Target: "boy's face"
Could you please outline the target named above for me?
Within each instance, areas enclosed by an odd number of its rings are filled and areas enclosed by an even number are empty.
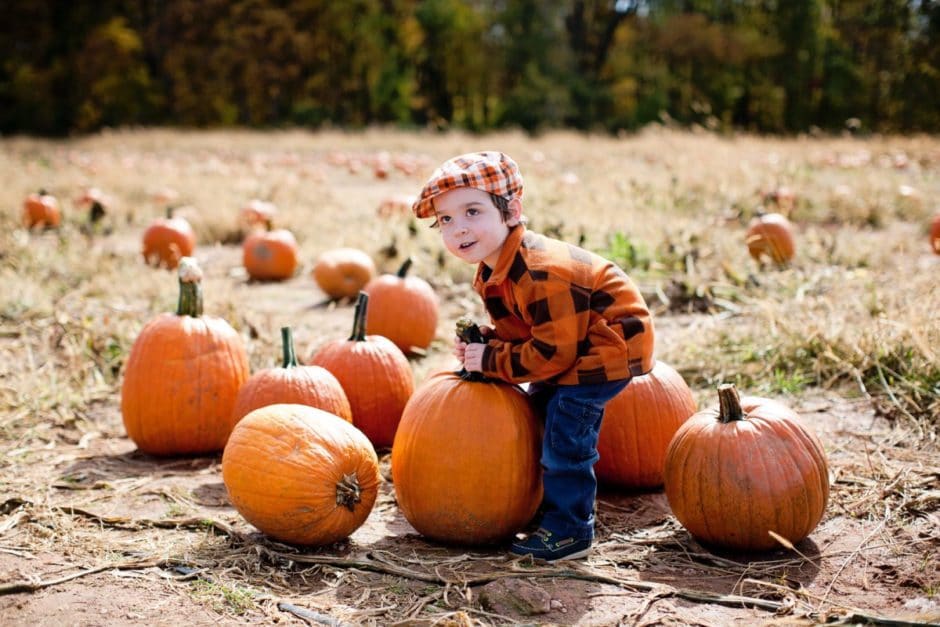
[[[484,263],[491,268],[497,263],[503,245],[511,227],[519,223],[519,217],[521,213],[521,204],[517,199],[510,202],[510,218],[504,221],[500,211],[493,203],[488,193],[475,188],[461,187],[444,193],[434,198],[433,203],[437,220],[445,246],[449,252],[467,263]]]

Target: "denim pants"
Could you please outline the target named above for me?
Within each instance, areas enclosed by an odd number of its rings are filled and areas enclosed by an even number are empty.
[[[629,379],[597,384],[563,385],[558,386],[539,383],[530,384],[528,392],[536,407],[545,412],[545,430],[543,438],[541,462],[543,469],[543,515],[540,525],[560,537],[573,537],[577,539],[592,539],[594,529],[594,510],[597,482],[593,467],[599,458],[597,447],[600,427],[606,403],[627,386]]]

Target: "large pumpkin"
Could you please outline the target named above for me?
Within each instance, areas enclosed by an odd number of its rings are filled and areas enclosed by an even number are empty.
[[[930,230],[930,242],[934,253],[940,255],[940,213],[933,219]]]
[[[776,401],[755,397],[739,398],[733,384],[718,387],[719,407],[697,413],[680,427],[667,449],[664,474],[666,496],[675,516],[691,534],[704,543],[740,550],[767,550],[779,545],[769,532],[773,532],[793,543],[802,540],[815,528],[824,513],[829,493],[828,464],[821,442],[791,409]]]
[[[696,412],[696,404],[691,391],[680,374],[663,362],[656,362],[653,369],[645,375],[633,377],[628,386],[607,404],[599,436],[598,447],[600,458],[594,469],[599,480],[625,487],[638,488],[652,488],[662,485],[665,453],[669,443],[679,427]]]
[[[201,273],[193,258],[184,258],[179,267],[180,298],[177,313],[162,313],[145,325],[133,344],[126,364],[121,394],[122,417],[128,435],[143,452],[159,455],[207,453],[223,449],[233,426],[232,413],[237,393],[249,374],[249,362],[241,337],[224,319],[202,315]]]
[[[284,229],[268,230],[256,230],[246,237],[243,243],[243,263],[248,275],[254,280],[269,281],[284,280],[292,277],[298,265],[298,245],[292,233]]]
[[[364,522],[373,508],[381,479],[376,454],[365,436],[346,421],[325,411],[299,404],[274,404],[252,411],[239,422],[234,429],[222,456],[222,476],[233,506],[249,522],[263,532],[280,541],[304,545],[326,545],[346,538]]]
[[[475,380],[466,377],[467,373],[440,372],[429,377],[415,392],[405,409],[392,449],[391,467],[397,501],[404,516],[419,533],[436,540],[471,545],[489,544],[503,540],[522,529],[535,514],[542,497],[540,460],[541,440],[541,423],[526,394],[518,387],[499,381]]]
[[[149,265],[173,269],[177,267],[181,258],[191,256],[196,246],[196,236],[189,222],[184,217],[173,217],[173,208],[167,208],[165,218],[156,218],[145,231],[142,237],[142,252],[145,262]]]
[[[23,204],[22,221],[27,228],[54,228],[59,226],[61,219],[61,214],[57,199],[43,190],[39,190],[39,192],[28,195]]]
[[[352,412],[349,402],[341,385],[334,375],[324,368],[311,365],[299,365],[296,356],[290,327],[283,327],[281,331],[283,348],[283,362],[281,367],[263,369],[253,374],[241,387],[238,393],[233,411],[233,422],[236,423],[253,410],[272,404],[300,404],[312,406],[338,416],[347,421],[352,423]]]
[[[318,258],[312,271],[313,278],[322,291],[330,298],[335,300],[355,297],[370,280],[375,276],[376,270],[373,260],[368,254],[361,250],[352,248],[338,248],[323,252]]]
[[[368,295],[360,293],[355,310],[352,334],[348,340],[335,340],[325,343],[310,355],[306,362],[327,369],[338,379],[346,394],[352,408],[353,424],[361,430],[376,447],[387,447],[392,445],[404,407],[414,390],[414,380],[413,373],[405,355],[388,339],[381,336],[365,334],[365,322],[368,306]]]
[[[438,297],[428,282],[420,278],[406,275],[412,263],[410,256],[399,269],[397,275],[385,274],[370,281],[363,290],[369,295],[370,303],[366,324],[366,333],[387,337],[406,354],[427,348],[435,337],[438,317]]]
[[[753,218],[746,232],[746,243],[750,254],[756,261],[761,262],[766,258],[778,265],[787,264],[795,255],[795,245],[792,226],[786,217],[778,213],[761,213]]]

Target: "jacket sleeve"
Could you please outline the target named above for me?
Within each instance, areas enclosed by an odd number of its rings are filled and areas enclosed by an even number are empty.
[[[577,359],[579,339],[586,335],[589,318],[588,307],[584,304],[590,301],[590,291],[556,279],[534,281],[524,287],[515,286],[515,299],[519,306],[523,321],[531,327],[530,339],[515,341],[489,340],[484,350],[482,367],[484,375],[514,383],[548,380],[570,369]]]

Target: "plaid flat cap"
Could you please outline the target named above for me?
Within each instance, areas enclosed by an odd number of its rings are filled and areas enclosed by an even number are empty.
[[[471,187],[502,196],[510,200],[523,197],[523,180],[517,164],[506,154],[496,151],[485,151],[464,154],[450,159],[436,169],[425,184],[411,209],[418,218],[434,217],[434,212],[432,202],[433,198],[448,191],[462,187]]]

